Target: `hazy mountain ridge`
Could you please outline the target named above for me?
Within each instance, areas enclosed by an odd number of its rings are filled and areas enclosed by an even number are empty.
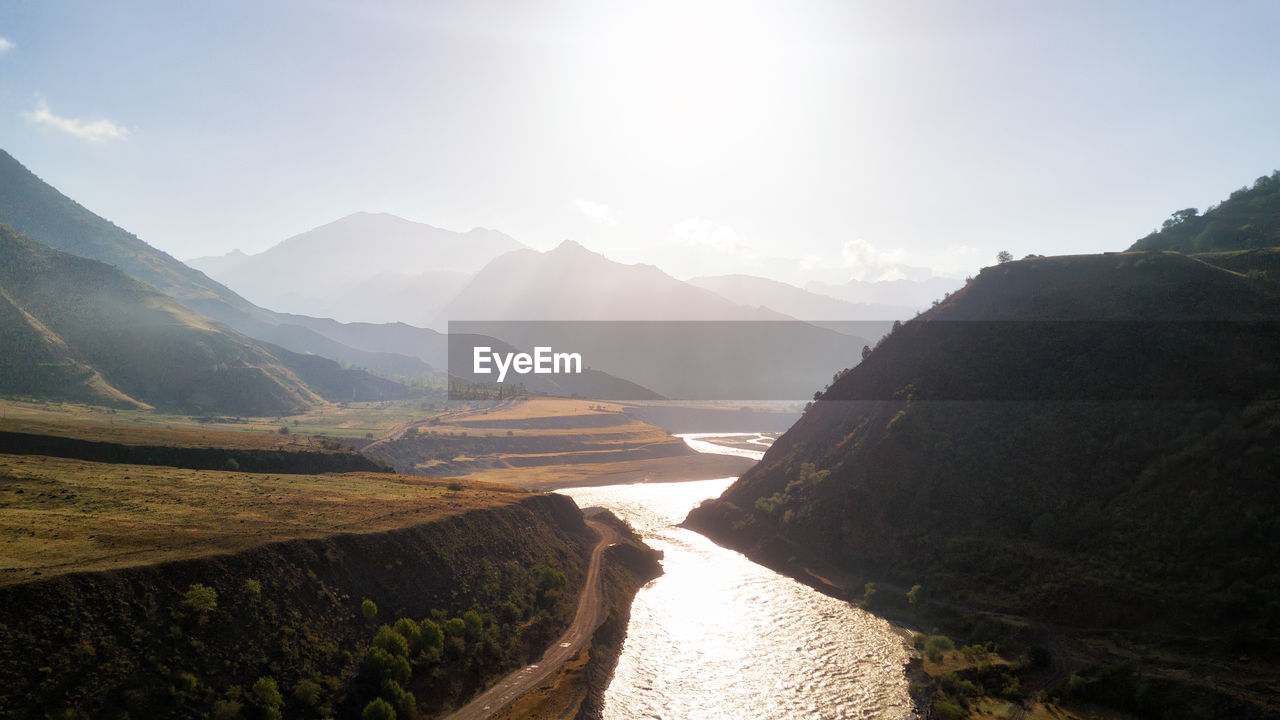
[[[740,306],[712,292],[680,281],[652,265],[618,263],[569,240],[545,253],[525,249],[506,253],[487,264],[441,312],[436,321],[455,320],[778,320],[789,318],[772,310]]]
[[[687,281],[691,284],[712,291],[740,305],[765,307],[795,318],[808,321],[878,321],[909,318],[918,308],[871,302],[854,303],[778,281],[749,275],[698,276]]]
[[[209,273],[254,302],[281,311],[367,321],[405,321],[426,324],[475,271],[500,254],[524,247],[501,232],[480,228],[464,232],[446,230],[383,213],[359,212],[291,237],[255,255],[233,254],[192,260],[188,263]]]

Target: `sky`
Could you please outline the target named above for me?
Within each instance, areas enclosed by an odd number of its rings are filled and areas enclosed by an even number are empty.
[[[6,0],[0,7],[0,145],[39,176],[94,211],[180,259],[262,249],[356,211],[387,212],[447,229],[493,228],[544,251],[570,238],[619,261],[652,263],[678,277],[741,272],[793,282],[891,279],[924,272],[961,277],[993,262],[998,251],[1052,255],[1123,249],[1181,207],[1205,207],[1280,166],[1280,1],[1235,0],[1231,3],[1117,0],[830,2],[682,1],[338,2],[319,0],[222,0],[208,3]]]

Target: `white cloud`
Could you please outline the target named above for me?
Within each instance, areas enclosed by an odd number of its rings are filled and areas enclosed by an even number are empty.
[[[671,228],[671,236],[678,244],[724,252],[740,252],[748,249],[741,247],[741,238],[731,226],[717,224],[700,216],[680,222]]]
[[[608,205],[579,198],[574,200],[573,204],[577,211],[589,219],[599,224],[606,225],[616,225],[617,221]]]
[[[907,278],[907,274],[902,266],[907,258],[906,250],[899,248],[887,251],[879,251],[863,239],[858,239],[844,242],[842,256],[844,266],[850,271],[852,279],[867,281],[887,281]]]
[[[129,130],[109,120],[103,119],[88,121],[58,116],[51,111],[46,102],[42,100],[34,111],[24,113],[27,119],[39,125],[45,125],[79,138],[95,142],[126,139],[129,135]]]
[[[16,46],[13,42],[4,37],[0,36],[0,55],[4,54],[15,48]]]

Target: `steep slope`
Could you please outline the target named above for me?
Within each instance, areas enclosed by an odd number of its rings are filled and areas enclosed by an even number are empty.
[[[58,378],[41,377],[51,366],[42,364],[41,355],[66,364],[64,373],[83,374],[90,368],[124,397],[102,397],[117,404],[132,399],[165,408],[194,412],[257,415],[276,415],[298,410],[320,399],[274,355],[235,332],[207,320],[150,287],[105,264],[49,248],[0,225],[0,286],[8,305],[6,329],[16,326],[15,336],[28,342],[5,343],[0,352],[20,379],[10,392],[59,397]],[[68,388],[94,387],[94,379],[72,383]],[[111,396],[112,390],[100,386],[100,391]]]
[[[525,249],[507,253],[487,264],[441,312],[438,320],[766,320],[788,318],[770,310],[739,306],[707,290],[684,283],[649,265],[623,265],[570,241],[566,241],[553,250],[543,253]]]
[[[1144,253],[1026,260],[986,269],[963,290],[888,336],[862,363],[844,373],[725,495],[696,509],[687,522],[729,545],[772,563],[825,563],[866,579],[908,586],[918,583],[948,608],[1020,614],[1074,628],[1117,628],[1161,638],[1196,637],[1198,651],[1234,656],[1243,651],[1274,657],[1280,635],[1280,499],[1280,366],[1280,301],[1271,285],[1179,255]]]
[[[28,236],[58,250],[114,265],[129,275],[156,288],[195,311],[226,324],[252,338],[274,343],[299,353],[316,353],[377,372],[408,377],[428,377],[433,370],[408,358],[350,348],[305,328],[290,326],[274,313],[256,306],[225,287],[79,205],[36,176],[7,153],[0,151],[0,221]]]
[[[436,311],[465,281],[466,277],[500,254],[521,248],[521,244],[500,232],[479,228],[464,232],[449,231],[386,214],[359,212],[290,238],[261,253],[227,262],[215,257],[204,265],[194,264],[257,303],[280,310],[311,314],[337,309],[346,311],[342,317],[414,319],[403,317],[404,299]],[[330,301],[335,296],[359,301],[358,311],[334,306]]]
[[[1194,207],[1175,212],[1163,224],[1161,229],[1153,232],[1133,245],[1130,250],[1174,250],[1186,253],[1198,253],[1253,249],[1280,246],[1280,170],[1271,175],[1259,177],[1251,187],[1242,188],[1232,193],[1227,200],[1201,214]]]
[[[0,287],[0,335],[4,340],[0,353],[0,394],[46,398],[102,405],[141,408],[146,406],[112,387],[92,368],[76,360],[73,353],[62,340],[39,321],[13,303],[7,293]]]

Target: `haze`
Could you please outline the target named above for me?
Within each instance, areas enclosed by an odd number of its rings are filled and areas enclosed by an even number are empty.
[[[0,143],[72,197],[180,259],[264,248],[355,211],[387,212],[449,229],[494,228],[540,251],[570,238],[620,261],[654,263],[677,277],[740,272],[793,282],[892,279],[917,267],[960,277],[992,262],[996,252],[1066,254],[1121,248],[1150,231],[1175,207],[1205,207],[1244,179],[1272,172],[1280,149],[1274,125],[1280,99],[1271,75],[1280,62],[1274,36],[1280,5],[1262,1],[1230,4],[1067,2],[750,3],[746,2],[355,3],[7,3],[0,11]]]

